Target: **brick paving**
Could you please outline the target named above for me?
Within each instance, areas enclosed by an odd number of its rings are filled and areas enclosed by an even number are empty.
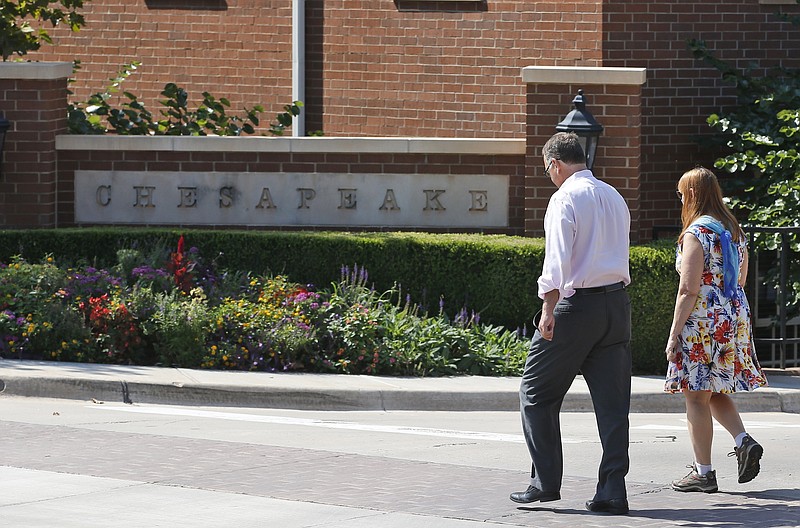
[[[123,433],[0,421],[0,465],[176,486],[289,500],[484,522],[488,521],[515,526],[648,527],[673,526],[710,527],[779,527],[800,526],[800,502],[796,489],[710,494],[678,494],[662,486],[628,482],[631,515],[624,517],[591,514],[585,510],[582,503],[593,495],[594,480],[565,476],[561,501],[520,506],[509,501],[508,492],[524,488],[527,478],[525,472],[311,450],[131,433]]]

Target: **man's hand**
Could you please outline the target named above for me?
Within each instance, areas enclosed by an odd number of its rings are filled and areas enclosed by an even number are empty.
[[[555,319],[552,310],[548,311],[543,310],[538,329],[543,339],[550,341],[552,340],[554,333]]]
[[[546,293],[543,300],[542,313],[538,328],[542,338],[549,341],[553,339],[555,323],[554,313],[554,309],[560,297],[560,292],[556,289]]]

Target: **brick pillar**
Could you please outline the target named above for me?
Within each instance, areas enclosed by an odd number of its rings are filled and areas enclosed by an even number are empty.
[[[525,236],[543,236],[543,219],[549,198],[556,189],[545,173],[542,164],[541,147],[556,132],[555,127],[573,108],[572,101],[579,89],[583,89],[587,109],[604,128],[599,140],[593,171],[596,176],[617,188],[627,201],[631,212],[631,241],[637,243],[640,239],[639,227],[641,146],[641,87],[645,81],[645,70],[639,68],[547,67],[528,67],[523,69],[523,80],[527,86],[525,203]]]
[[[67,132],[67,79],[72,73],[72,63],[9,63],[0,63],[0,111],[12,123],[6,135],[0,179],[0,228],[15,228],[56,227],[57,203],[56,189],[57,173],[56,136]]]

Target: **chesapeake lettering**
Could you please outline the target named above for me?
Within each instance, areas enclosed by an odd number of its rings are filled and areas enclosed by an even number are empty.
[[[132,203],[134,208],[156,208],[159,197],[156,186],[134,185],[132,189]],[[172,196],[177,207],[183,209],[199,208],[201,200],[196,186],[178,186]],[[423,211],[446,211],[446,189],[423,189],[420,198]],[[357,188],[338,188],[338,210],[357,210],[359,204]],[[469,212],[488,212],[488,190],[468,190],[470,197]],[[298,209],[312,209],[317,193],[316,189],[308,187],[297,187],[297,200],[294,206]],[[219,188],[217,197],[219,209],[227,209],[235,206],[236,189],[230,185]],[[260,194],[254,204],[256,210],[275,210],[280,206],[275,201],[269,187],[263,187]],[[380,211],[402,211],[401,206],[393,188],[387,188],[381,203],[375,204]],[[95,201],[101,207],[111,206],[113,191],[111,185],[101,185],[96,188]],[[170,196],[164,198],[169,201]]]

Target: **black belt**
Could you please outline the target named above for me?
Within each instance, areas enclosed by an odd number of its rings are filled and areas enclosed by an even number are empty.
[[[625,287],[624,283],[622,281],[609,285],[596,287],[584,288],[575,288],[575,295],[581,295],[594,294],[607,293],[616,291],[624,289]]]

